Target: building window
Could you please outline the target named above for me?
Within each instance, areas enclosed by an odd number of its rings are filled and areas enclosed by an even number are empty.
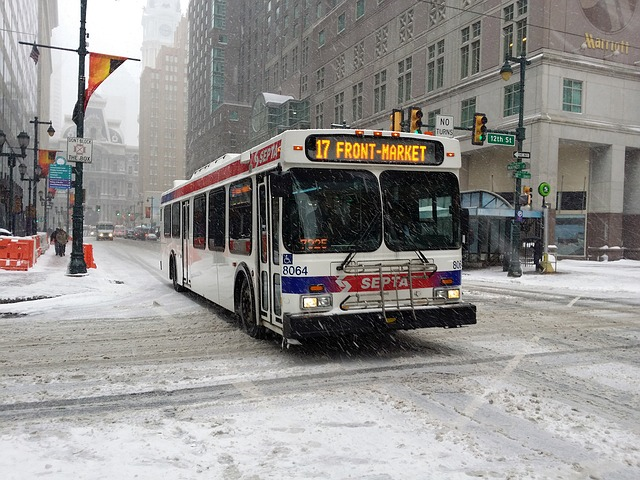
[[[507,116],[514,115],[519,113],[520,101],[520,87],[519,83],[515,83],[504,87],[504,103],[503,116]]]
[[[476,108],[476,98],[474,97],[469,99],[463,100],[461,106],[461,126],[465,128],[473,127],[474,115]]]
[[[517,56],[526,55],[527,20],[528,4],[528,0],[518,0],[514,3],[503,8],[503,48],[504,58],[511,56]]]
[[[461,30],[461,78],[465,78],[472,74],[478,73],[480,69],[480,37],[481,31],[480,22],[476,22],[470,27],[466,27]]]
[[[302,67],[304,67],[308,64],[309,58],[309,38],[304,38],[302,42],[302,60],[301,58]]]
[[[339,34],[345,30],[346,26],[346,15],[344,12],[338,16],[337,23],[337,33]]]
[[[307,74],[303,74],[301,77],[301,95],[304,97],[308,92],[308,76]]]
[[[320,47],[324,46],[325,42],[325,32],[326,31],[322,30],[318,32],[318,46]]]
[[[323,89],[325,84],[325,69],[326,68],[322,67],[316,71],[316,91],[319,91]]]
[[[335,95],[334,100],[334,123],[341,124],[345,120],[344,115],[344,91]]]
[[[427,114],[427,121],[426,125],[429,126],[435,126],[436,122],[436,116],[441,114],[441,109],[435,109],[437,110],[429,111]]]
[[[576,113],[582,113],[582,82],[577,80],[563,79],[563,99],[562,110],[564,111]]]
[[[427,90],[430,91],[443,87],[444,83],[444,40],[441,40],[434,44],[428,47],[427,81]]]
[[[374,75],[374,113],[380,112],[386,109],[386,78],[387,74],[386,70],[382,70],[382,71]]]
[[[402,61],[398,62],[398,92],[397,103],[400,104],[410,100],[411,96],[411,86],[412,74],[411,70],[412,66],[412,57],[408,57],[408,58]]]
[[[226,0],[215,0],[212,5],[212,23],[214,28],[224,29],[226,26]]]
[[[360,82],[352,87],[352,110],[353,120],[363,119],[363,82]]]
[[[324,121],[323,110],[323,105],[324,104],[320,103],[315,106],[315,118],[316,128],[323,128]]]
[[[357,0],[356,3],[356,17],[355,15],[356,20],[364,16],[365,10],[365,0]]]

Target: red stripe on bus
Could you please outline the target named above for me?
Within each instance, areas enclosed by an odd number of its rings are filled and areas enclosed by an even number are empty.
[[[176,190],[163,197],[163,202],[176,199],[192,193],[196,191],[216,184],[230,178],[246,172],[249,170],[249,165],[242,163],[239,160],[237,161],[210,173],[202,177],[181,186]]]

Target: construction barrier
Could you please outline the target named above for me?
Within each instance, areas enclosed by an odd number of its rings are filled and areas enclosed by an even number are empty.
[[[91,244],[83,244],[83,250],[85,263],[87,268],[97,268],[97,267],[94,261],[93,252],[93,245]]]
[[[19,270],[24,271],[31,267],[35,264],[37,251],[35,245],[36,243],[34,238],[5,237],[0,239],[0,268],[6,270]]]

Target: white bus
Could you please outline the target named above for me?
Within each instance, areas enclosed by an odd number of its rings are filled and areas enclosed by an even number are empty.
[[[227,154],[195,172],[190,180],[179,182],[162,196],[161,215],[162,269],[177,291],[190,290],[237,314],[249,336],[262,337],[268,329],[282,336],[284,343],[296,343],[311,337],[430,327],[456,327],[476,323],[476,307],[461,300],[461,255],[460,202],[458,172],[462,164],[459,143],[456,139],[385,131],[339,129],[289,130],[241,154]]]

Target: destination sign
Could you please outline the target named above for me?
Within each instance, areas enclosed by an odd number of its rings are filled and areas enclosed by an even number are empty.
[[[306,138],[305,151],[308,158],[313,161],[368,163],[395,163],[425,165],[440,165],[444,159],[444,147],[441,142],[428,139],[393,137],[358,137],[351,135],[312,135]]]

